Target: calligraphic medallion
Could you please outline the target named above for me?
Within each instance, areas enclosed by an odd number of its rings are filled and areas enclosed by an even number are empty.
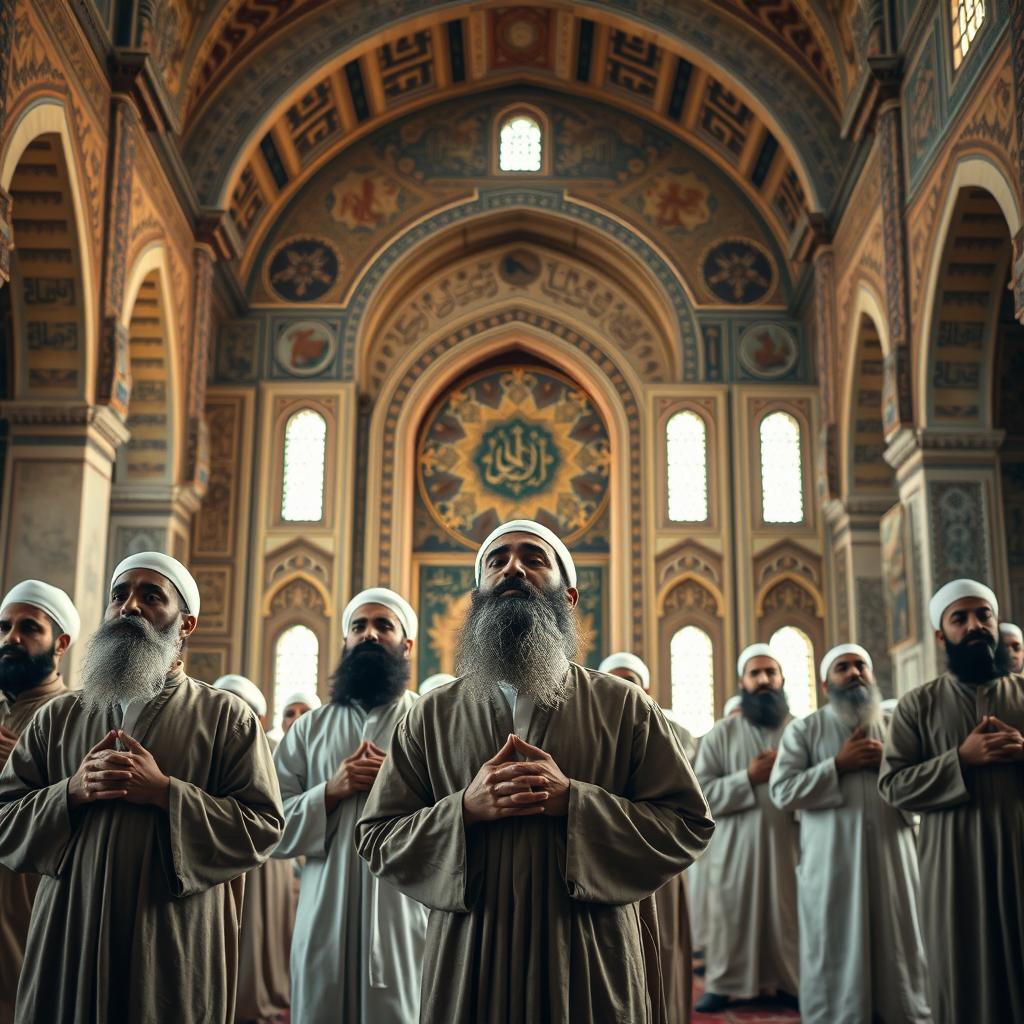
[[[547,368],[511,367],[489,370],[457,384],[430,413],[421,432],[417,455],[417,476],[420,493],[431,516],[449,534],[472,549],[497,525],[512,518],[529,518],[545,523],[569,543],[583,536],[601,514],[608,499],[610,452],[606,425],[588,396],[568,379]]]

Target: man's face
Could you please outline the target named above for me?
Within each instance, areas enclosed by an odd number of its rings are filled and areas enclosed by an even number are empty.
[[[547,592],[561,584],[562,574],[554,551],[546,542],[532,534],[514,532],[502,536],[495,540],[486,552],[482,561],[479,590],[484,596],[499,587],[508,580],[517,578],[523,579],[539,591]],[[523,592],[510,588],[502,594],[502,600],[521,600],[526,596]],[[565,588],[570,606],[575,607],[579,596],[576,588]]]
[[[164,631],[181,614],[180,636],[182,641],[194,631],[197,620],[194,614],[182,614],[183,607],[180,597],[172,583],[164,576],[152,570],[139,568],[126,571],[119,576],[111,589],[110,600],[103,619],[109,621],[121,616],[142,616],[159,632]]]
[[[967,641],[969,647],[978,644],[991,644],[998,639],[998,621],[988,601],[977,597],[964,597],[953,603],[943,612],[940,624],[941,628],[936,635],[939,640],[946,640],[953,644],[959,644]]]
[[[302,703],[294,703],[287,706],[282,713],[281,727],[283,732],[287,732],[290,728],[302,715],[311,710],[309,705]]]
[[[394,612],[388,607],[378,604],[367,604],[357,608],[350,621],[344,647],[347,652],[362,643],[376,642],[395,654],[401,653],[407,659],[413,646],[413,641],[406,638],[402,624]]]
[[[1024,645],[1016,636],[1010,635],[1001,637],[1001,641],[1009,656],[1011,671],[1017,673],[1024,671]],[[0,631],[2,631],[2,624],[0,624]]]
[[[619,667],[612,669],[609,674],[616,676],[643,688],[643,683],[638,674],[628,669]]]
[[[859,686],[866,687],[874,686],[875,682],[872,671],[862,656],[853,653],[841,655],[834,660],[828,671],[826,682],[822,684],[823,693],[827,697],[830,688],[846,691],[852,690]]]
[[[33,605],[22,603],[13,603],[0,610],[0,687],[12,692],[20,692],[40,683],[53,673],[62,655],[70,643],[68,635],[55,636],[52,622],[47,614]]]
[[[748,692],[753,693],[763,690],[779,690],[783,688],[784,678],[779,664],[772,656],[760,655],[747,660],[741,680],[741,687]]]

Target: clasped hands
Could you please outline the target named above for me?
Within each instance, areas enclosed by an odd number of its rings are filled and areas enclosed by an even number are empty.
[[[973,766],[1024,761],[1024,738],[1019,730],[993,715],[985,715],[977,725],[959,746],[958,751],[961,762]]]
[[[835,766],[838,773],[843,774],[859,771],[879,770],[884,749],[881,741],[867,736],[865,727],[861,726],[853,731],[835,756]]]
[[[95,746],[88,751],[68,785],[68,801],[71,809],[98,801],[123,800],[135,804],[150,804],[167,810],[169,803],[170,778],[161,771],[152,755],[136,740],[120,730],[110,730]],[[126,750],[114,749],[118,739],[126,746]]]
[[[324,793],[325,806],[329,814],[334,811],[341,802],[360,792],[369,792],[386,757],[386,752],[371,741],[364,739],[353,753],[343,760],[334,774],[327,782]]]
[[[463,821],[467,825],[513,817],[541,815],[560,817],[568,814],[570,780],[561,771],[551,755],[511,733],[502,748],[489,760],[483,764],[463,795]],[[519,754],[526,760],[516,760]]]

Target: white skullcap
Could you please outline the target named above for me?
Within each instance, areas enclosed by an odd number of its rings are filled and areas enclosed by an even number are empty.
[[[855,643],[848,643],[835,646],[821,660],[819,668],[819,677],[822,682],[826,682],[828,672],[834,661],[844,654],[855,654],[860,656],[866,663],[869,669],[873,669],[872,659],[868,651],[863,647]]]
[[[200,609],[200,596],[197,583],[186,567],[181,562],[170,556],[156,551],[145,551],[128,556],[119,563],[112,574],[110,588],[112,590],[118,578],[127,571],[134,569],[147,569],[162,575],[172,583],[183,599],[190,614],[198,617]]]
[[[322,703],[317,694],[307,690],[299,690],[289,695],[282,706],[284,708],[300,703],[306,705],[312,710],[321,707]]]
[[[422,696],[434,689],[449,682],[453,681],[457,677],[449,673],[440,672],[432,675],[421,682],[417,688],[417,693]]]
[[[598,672],[609,673],[615,668],[625,669],[635,673],[640,679],[645,690],[650,689],[650,671],[647,665],[637,656],[629,652],[622,651],[611,654],[602,661],[598,667]]]
[[[723,717],[729,717],[740,705],[743,699],[739,693],[730,697],[725,703],[723,709]]]
[[[418,619],[411,605],[402,596],[387,588],[377,587],[365,590],[353,597],[343,611],[341,623],[343,636],[347,636],[350,624],[355,612],[361,607],[368,604],[377,604],[389,608],[397,617],[401,623],[408,639],[415,641],[418,627]]]
[[[756,643],[750,645],[743,650],[737,660],[737,677],[743,677],[745,667],[748,661],[755,657],[766,656],[773,658],[778,664],[778,658],[767,643]]]
[[[252,681],[245,677],[237,674],[228,674],[217,679],[212,686],[216,689],[226,691],[234,694],[246,702],[258,716],[264,716],[267,711],[266,699],[260,690]]]
[[[1019,642],[1024,643],[1024,633],[1019,626],[1008,622],[1004,622],[999,625],[1000,634],[1007,637],[1011,637]]]
[[[930,619],[935,630],[941,630],[941,622],[944,612],[955,602],[963,598],[976,597],[985,600],[990,604],[993,615],[998,617],[998,604],[994,593],[989,587],[975,580],[963,578],[948,582],[935,593],[929,604]]]
[[[62,632],[70,637],[71,642],[75,641],[81,629],[80,617],[71,599],[63,590],[42,581],[29,579],[16,584],[7,594],[0,605],[0,610],[12,604],[29,604],[43,611],[55,621]]]
[[[479,586],[484,555],[494,541],[507,534],[521,532],[536,536],[552,547],[569,587],[576,587],[577,581],[576,569],[571,555],[567,547],[553,531],[539,523],[529,520],[512,520],[498,527],[484,540],[477,553],[475,565],[475,581]]]

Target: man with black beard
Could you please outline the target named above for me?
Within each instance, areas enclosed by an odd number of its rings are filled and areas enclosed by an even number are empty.
[[[406,600],[387,588],[372,588],[355,596],[342,613],[343,651],[332,681],[331,702],[300,717],[284,736],[275,756],[286,815],[285,835],[273,856],[283,858],[304,857],[291,955],[292,1019],[303,1024],[415,1024],[419,1016],[419,988],[427,909],[372,876],[357,856],[354,840],[356,823],[383,764],[397,724],[418,698],[408,685],[418,619]]]
[[[789,1006],[795,1003],[798,973],[796,885],[799,833],[793,813],[780,811],[770,800],[767,786],[783,731],[790,720],[781,666],[769,645],[761,643],[748,646],[739,657],[736,668],[740,683],[741,714],[721,719],[701,740],[695,770],[719,827],[702,866],[710,890],[715,894],[716,910],[706,923],[705,992],[694,1008],[700,1012],[719,1012],[733,1000],[772,994]]]
[[[16,585],[4,598],[0,608],[0,769],[5,765],[18,739],[38,709],[68,690],[59,672],[60,659],[80,632],[80,619],[72,601],[64,591],[39,580],[26,580]],[[15,1000],[31,915],[32,903],[40,880],[36,875],[18,873],[0,865],[0,1024],[9,1024],[14,1018]]]
[[[184,565],[161,552],[144,552],[126,558],[113,572],[104,622],[91,639],[82,670],[82,689],[55,698],[37,711],[0,774],[0,863],[13,870],[40,874],[17,997],[15,1021],[91,1024],[174,1020],[177,1024],[231,1024],[235,990],[241,875],[264,860],[280,836],[282,818],[277,783],[265,736],[252,712],[233,697],[185,675],[180,648],[197,624],[200,590]]]
[[[424,1024],[558,1024],[617,1020],[640,1024],[664,1021],[655,937],[647,925],[651,894],[686,867],[705,846],[713,827],[695,779],[659,708],[639,687],[575,664],[578,635],[573,609],[579,597],[575,565],[566,547],[551,530],[530,520],[515,520],[494,530],[478,550],[471,608],[461,634],[456,665],[461,677],[421,698],[401,723],[358,827],[359,852],[374,873],[431,908],[424,962],[421,1019]]]
[[[831,649],[820,662],[821,691],[829,703],[802,719],[794,719],[784,732],[769,784],[769,794],[779,810],[800,813],[801,856],[798,883],[800,951],[800,1014],[805,1024],[932,1024],[925,993],[926,968],[918,915],[919,877],[912,818],[886,804],[878,794],[877,779],[886,728],[869,652],[850,642]]]
[[[998,641],[998,601],[987,585],[961,578],[944,585],[928,605],[937,642],[945,648],[949,671],[902,696],[896,708],[885,745],[879,778],[880,794],[897,809],[921,814],[919,841],[922,928],[929,967],[929,1001],[936,1024],[970,1021],[981,1024],[1024,1020],[1024,749],[1024,689],[1018,676],[1008,674],[1006,649]]]

